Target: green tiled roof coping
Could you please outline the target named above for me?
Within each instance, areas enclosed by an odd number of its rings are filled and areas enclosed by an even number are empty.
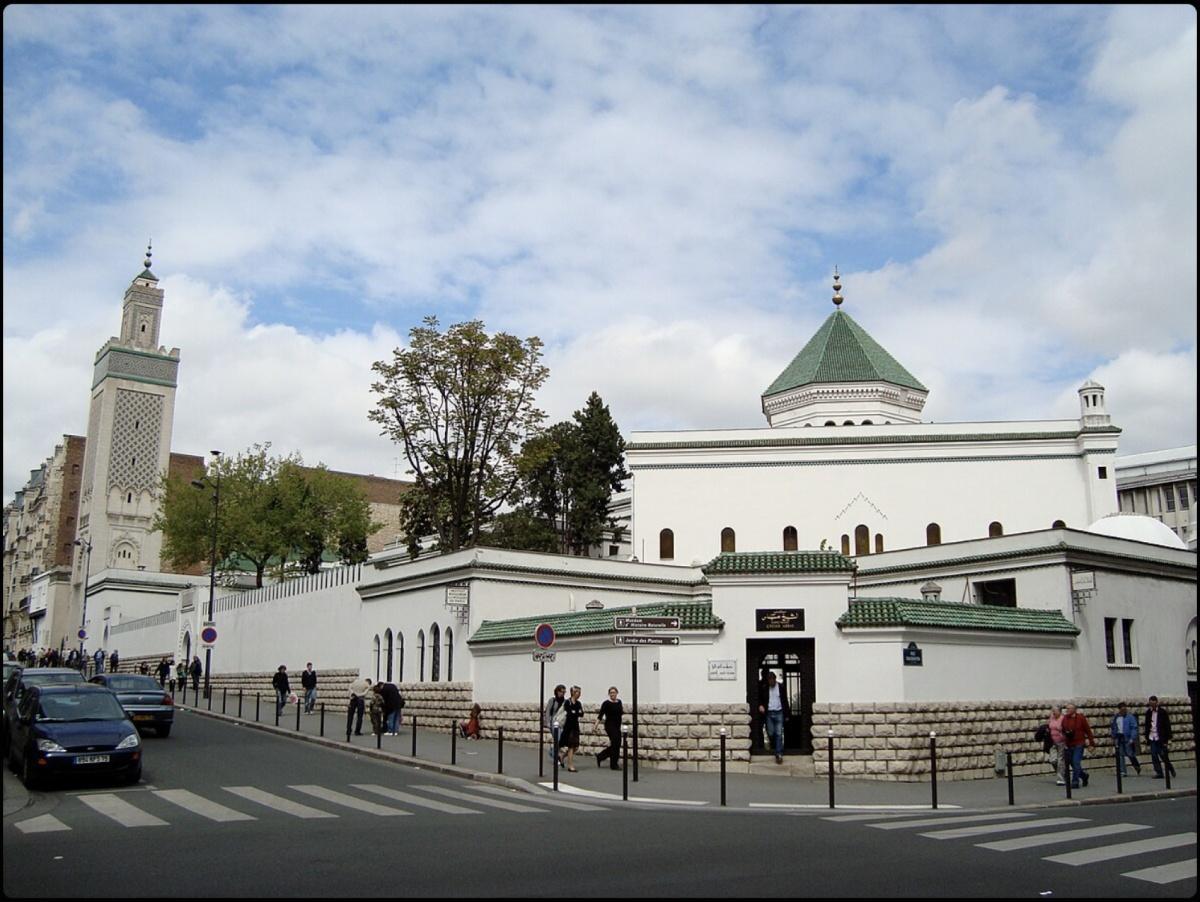
[[[881,381],[922,391],[928,390],[847,314],[835,309],[804,347],[764,393],[768,396],[813,383],[863,382]]]
[[[571,612],[562,612],[503,620],[483,621],[474,634],[468,640],[468,644],[528,639],[532,648],[534,634],[538,624],[547,623],[552,626],[558,638],[572,637],[615,632],[614,617],[631,615],[635,606],[637,616],[660,616],[679,617],[682,630],[721,630],[725,622],[713,615],[711,602],[658,602],[625,607]]]
[[[833,572],[851,572],[856,569],[856,562],[834,551],[804,551],[721,553],[701,569],[704,574],[755,574]]]
[[[847,610],[836,622],[838,628],[902,626],[934,628],[1079,635],[1080,629],[1064,618],[1060,611],[946,602],[933,602],[920,599],[888,597],[852,599]]]

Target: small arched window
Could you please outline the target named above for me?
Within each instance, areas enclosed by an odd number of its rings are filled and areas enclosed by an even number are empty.
[[[1060,520],[1055,520],[1052,524],[1052,528],[1066,528],[1066,524],[1063,520],[1059,519]]]
[[[884,550],[884,545],[883,538],[881,534],[875,534],[875,553],[882,553]]]
[[[787,526],[783,531],[783,551],[796,551],[798,548],[798,540],[797,531],[794,526]]]
[[[1003,536],[1003,528],[1001,523],[997,521],[994,521],[989,524],[988,533],[989,537],[998,537]]]
[[[404,678],[404,638],[402,632],[398,631],[395,634],[397,653],[397,682],[403,682]]]
[[[673,539],[673,530],[666,528],[660,531],[659,538],[659,554],[660,560],[672,560],[674,556]]]
[[[430,638],[432,655],[431,674],[431,681],[436,682],[440,679],[440,629],[435,622],[431,627]]]
[[[936,523],[929,523],[926,528],[926,541],[928,546],[939,545],[942,541],[941,536],[940,525]]]
[[[850,540],[848,534],[843,534],[841,537],[841,554],[845,556],[850,556]]]
[[[425,635],[423,630],[419,630],[417,639],[418,639],[419,673],[418,682],[425,682]]]
[[[721,532],[721,553],[732,553],[736,551],[736,542],[735,533],[732,528],[726,527]]]
[[[380,676],[381,647],[380,636],[376,634],[373,641],[374,668],[376,681],[378,681]]]
[[[385,682],[391,682],[393,673],[393,647],[392,643],[393,635],[389,627],[384,634],[383,641],[386,648],[386,653]]]
[[[445,632],[446,662],[446,678],[448,682],[453,680],[452,668],[453,660],[453,634],[452,629],[448,626]]]
[[[832,421],[827,421],[823,424],[826,426],[837,426],[836,422],[831,420]]]
[[[873,425],[873,421],[869,420],[864,420],[863,422],[862,420],[862,425]]]
[[[842,424],[845,426],[853,426],[855,423],[851,420],[847,420]]]
[[[855,556],[870,555],[870,535],[869,528],[865,525],[859,524],[855,530]]]

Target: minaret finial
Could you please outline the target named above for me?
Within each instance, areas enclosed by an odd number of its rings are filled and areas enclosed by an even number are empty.
[[[152,239],[148,240],[148,245],[146,253],[146,258],[144,262],[145,269],[149,269],[151,265],[152,247]]]
[[[835,306],[840,307],[844,299],[841,294],[840,276],[836,265],[835,264],[834,280],[833,284],[834,294],[832,300]]]

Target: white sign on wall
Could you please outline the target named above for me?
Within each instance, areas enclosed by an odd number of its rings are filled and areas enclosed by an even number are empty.
[[[737,663],[736,659],[724,660],[712,660],[711,658],[708,662],[708,677],[709,681],[733,681],[737,679]]]
[[[1095,571],[1075,571],[1071,573],[1071,587],[1073,591],[1095,591]]]

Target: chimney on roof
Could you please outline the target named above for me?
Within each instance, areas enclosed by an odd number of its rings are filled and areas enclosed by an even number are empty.
[[[931,602],[936,602],[941,600],[941,594],[942,588],[934,582],[930,581],[922,586],[920,590],[924,601]]]

